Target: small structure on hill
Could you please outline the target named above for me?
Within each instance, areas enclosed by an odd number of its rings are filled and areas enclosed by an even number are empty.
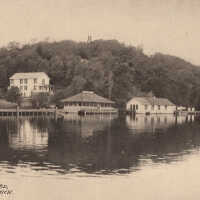
[[[115,102],[100,96],[91,91],[82,91],[82,92],[78,94],[68,98],[67,98],[60,101],[64,104],[64,108],[65,112],[74,113],[78,113],[81,111],[83,111],[87,113],[113,113],[117,112],[117,108],[116,110],[113,106],[115,103]]]
[[[10,80],[10,84],[9,88],[14,87],[18,87],[23,97],[30,97],[36,93],[50,93],[52,92],[52,88],[50,85],[50,79],[46,73],[42,72],[29,72],[25,73],[16,73],[9,78]]]
[[[133,98],[127,102],[126,106],[126,110],[129,112],[135,113],[146,114],[173,114],[176,110],[176,105],[172,103],[172,102],[165,98],[147,97],[135,97]]]

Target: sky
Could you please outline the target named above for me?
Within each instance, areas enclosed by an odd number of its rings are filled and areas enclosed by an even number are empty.
[[[13,41],[22,43],[26,43],[43,40],[47,38],[51,41],[69,40],[82,41],[87,41],[88,35],[92,35],[93,40],[100,39],[116,39],[128,45],[138,46],[142,46],[146,54],[150,55],[159,52],[166,54],[174,55],[182,58],[196,65],[200,65],[200,0],[33,0],[0,0],[0,46],[4,46]]]

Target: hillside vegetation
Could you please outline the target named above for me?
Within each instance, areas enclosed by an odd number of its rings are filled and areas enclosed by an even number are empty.
[[[200,68],[177,57],[166,55],[159,53],[152,56],[148,56],[144,54],[142,49],[131,46],[127,46],[115,40],[96,40],[89,43],[83,42],[66,41],[56,42],[41,42],[34,44],[25,45],[21,47],[16,43],[10,43],[8,47],[0,49],[0,85],[2,96],[6,89],[9,83],[9,77],[16,72],[23,72],[44,71],[51,77],[51,83],[54,87],[56,94],[53,100],[57,101],[62,98],[75,94],[83,90],[93,90],[98,94],[116,101],[118,105],[122,105],[133,96],[147,95],[150,93],[158,97],[165,97],[169,99],[173,102],[179,105],[193,105],[197,107],[200,105]]]

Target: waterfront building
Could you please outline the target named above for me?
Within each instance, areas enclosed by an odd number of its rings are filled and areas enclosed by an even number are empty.
[[[172,102],[165,98],[147,97],[135,97],[133,98],[127,102],[126,106],[126,110],[130,112],[132,112],[140,114],[173,114],[176,110],[176,105],[172,103]]]
[[[42,72],[28,72],[26,73],[16,73],[9,78],[10,82],[9,88],[14,87],[18,87],[23,97],[30,97],[36,93],[50,93],[52,92],[52,88],[50,85],[50,79],[46,73]]]
[[[78,94],[68,98],[61,100],[61,101],[64,105],[64,109],[66,112],[73,113],[77,113],[80,111],[86,111],[92,113],[101,113],[118,112],[116,111],[118,110],[113,107],[115,103],[115,102],[100,96],[91,91],[82,91],[82,92]]]

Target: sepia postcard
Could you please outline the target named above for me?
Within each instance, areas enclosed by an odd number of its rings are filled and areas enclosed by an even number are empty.
[[[34,0],[0,0],[0,200],[189,200],[200,200],[200,174],[199,170],[200,160],[200,47],[199,39],[200,31],[200,0],[195,0]]]

